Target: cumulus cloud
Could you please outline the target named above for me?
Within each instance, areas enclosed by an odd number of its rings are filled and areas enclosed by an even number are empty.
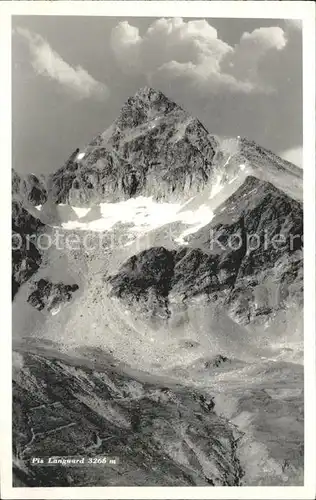
[[[301,146],[297,147],[288,149],[279,153],[279,156],[284,159],[302,168],[303,166],[303,150]]]
[[[230,66],[230,72],[234,75],[237,80],[252,82],[254,87],[261,88],[262,85],[260,81],[258,68],[260,63],[269,51],[274,50],[281,51],[287,44],[284,31],[278,27],[263,27],[256,29],[250,33],[246,32],[241,36],[239,44],[235,46],[235,48],[231,55],[225,61],[225,67],[228,72]]]
[[[138,28],[131,25],[126,21],[121,22],[112,30],[111,45],[117,60],[124,72],[136,74],[143,74],[151,84],[167,77],[170,81],[180,79],[185,81],[199,90],[204,89],[210,92],[226,91],[243,93],[258,92],[268,92],[273,89],[259,79],[259,65],[270,51],[280,51],[285,47],[287,42],[284,31],[279,27],[259,28],[250,33],[244,33],[241,37],[239,43],[233,47],[218,37],[217,30],[205,20],[195,20],[186,22],[182,18],[162,19],[153,22],[142,37]]]
[[[79,98],[86,98],[93,97],[99,99],[103,99],[108,97],[109,91],[106,85],[95,80],[85,69],[80,66],[73,67],[63,60],[61,56],[56,52],[52,48],[43,37],[26,29],[18,27],[15,32],[27,42],[30,52],[32,58],[31,63],[34,70],[37,74],[45,76],[57,82],[65,88],[72,92],[73,95]]]

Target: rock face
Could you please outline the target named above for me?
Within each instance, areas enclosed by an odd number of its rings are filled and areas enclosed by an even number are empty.
[[[154,196],[156,199],[187,198],[199,192],[212,177],[212,164],[217,146],[217,142],[197,119],[190,117],[185,111],[165,97],[161,92],[148,88],[144,88],[127,100],[114,124],[102,134],[96,137],[83,151],[84,157],[78,157],[78,149],[71,157],[65,166],[53,175],[51,181],[53,198],[57,203],[86,204],[98,201],[114,201],[140,195]]]
[[[31,205],[35,206],[42,205],[47,202],[47,190],[45,186],[44,180],[39,178],[33,174],[29,174],[22,179],[12,168],[12,196],[19,196]]]
[[[27,199],[33,206],[42,205],[47,202],[47,191],[42,180],[38,179],[34,174],[29,174],[24,180],[22,189]]]
[[[131,257],[122,267],[118,274],[109,279],[112,286],[111,294],[129,302],[131,306],[135,301],[143,303],[145,307],[150,309],[154,314],[161,310],[167,313],[168,309],[168,294],[172,287],[172,279],[174,274],[175,260],[174,262],[175,253],[169,251],[163,247],[153,247],[138,254]]]
[[[270,184],[249,176],[244,183],[223,205],[219,206],[211,223],[202,228],[189,238],[187,247],[172,251],[162,248],[151,248],[131,257],[122,267],[118,273],[107,279],[112,287],[112,295],[135,303],[141,301],[147,310],[155,311],[154,306],[164,307],[166,318],[169,314],[168,305],[170,298],[185,301],[201,295],[206,296],[210,303],[229,309],[242,322],[248,322],[258,316],[272,314],[290,301],[302,300],[303,274],[302,244],[303,216],[301,204],[290,198]]]
[[[44,226],[39,219],[37,219],[31,215],[28,211],[24,209],[19,201],[14,200],[12,204],[12,297],[14,297],[20,286],[30,278],[38,269],[42,260],[42,256],[40,251],[37,247],[34,239],[44,228]]]
[[[13,197],[19,194],[20,192],[21,178],[18,174],[13,168],[11,171],[11,177],[12,193],[11,191],[12,197]]]
[[[54,174],[52,176],[50,180],[50,187],[52,200],[56,203],[64,203],[67,199],[73,183],[76,178],[77,173],[78,169],[78,165],[75,160],[79,152],[79,149],[76,149],[72,154],[64,166],[60,169]]]
[[[47,202],[47,192],[40,180],[34,175],[26,176],[24,180],[12,169],[12,300],[13,300],[21,285],[25,283],[33,276],[34,276],[44,262],[46,255],[46,237],[41,245],[41,236],[52,236],[52,230],[50,226],[42,222],[36,215],[41,213],[33,207]],[[30,293],[27,302],[40,311],[44,309],[48,311],[52,311],[57,308],[63,303],[70,301],[74,292],[79,288],[77,284],[53,283],[45,279],[41,279],[33,282],[33,291]],[[53,237],[51,240],[53,245]]]
[[[74,292],[78,290],[79,286],[76,284],[71,285],[67,285],[63,283],[52,283],[45,279],[41,279],[35,282],[35,290],[28,296],[28,302],[39,311],[43,310],[44,308],[51,311],[57,308],[62,304],[70,301]]]

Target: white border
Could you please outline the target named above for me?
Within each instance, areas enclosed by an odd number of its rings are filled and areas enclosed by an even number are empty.
[[[304,230],[305,234],[304,289],[305,309],[304,313],[305,363],[305,474],[304,487],[116,487],[12,488],[11,414],[11,305],[9,293],[11,280],[10,243],[2,240],[0,265],[2,266],[0,296],[3,308],[2,319],[3,327],[0,336],[2,361],[1,366],[1,396],[2,408],[0,412],[1,434],[1,499],[83,499],[87,498],[104,499],[207,499],[211,498],[224,499],[315,499],[316,489],[314,476],[316,468],[315,451],[315,268],[315,7],[312,1],[224,1],[173,1],[114,2],[110,1],[15,1],[1,1],[0,6],[0,83],[2,87],[0,95],[1,153],[1,185],[3,189],[0,199],[1,206],[0,211],[2,234],[10,234],[11,207],[10,203],[11,183],[10,176],[11,154],[11,15],[54,15],[144,17],[166,16],[170,17],[243,18],[297,19],[303,20],[303,88],[304,92],[303,117],[304,144],[303,148],[304,170]]]

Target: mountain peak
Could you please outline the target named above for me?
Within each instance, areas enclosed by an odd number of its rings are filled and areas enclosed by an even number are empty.
[[[52,176],[53,198],[57,203],[68,203],[79,206],[104,201],[116,201],[135,196],[151,196],[158,200],[187,200],[203,190],[208,184],[210,192],[214,186],[223,185],[238,176],[244,170],[258,177],[266,179],[287,192],[294,193],[293,178],[297,187],[296,191],[300,191],[301,180],[294,170],[289,173],[289,167],[279,158],[252,142],[239,137],[221,141],[209,133],[198,119],[193,117],[159,90],[146,86],[141,88],[123,104],[118,117],[109,128],[97,136],[78,154],[78,149],[72,154],[66,165]]]
[[[134,94],[134,98],[135,97],[146,99],[146,98],[150,99],[154,99],[163,97],[163,98],[167,99],[167,97],[161,91],[149,86],[146,86],[139,88],[137,92]]]
[[[167,115],[176,109],[182,110],[178,105],[166,97],[161,91],[148,87],[142,87],[134,95],[128,98],[122,107],[119,115],[114,124],[120,130],[128,129],[138,127],[156,118]]]

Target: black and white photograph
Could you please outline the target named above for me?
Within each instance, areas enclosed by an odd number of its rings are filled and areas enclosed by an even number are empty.
[[[11,339],[12,371],[10,422],[12,489],[9,498],[54,498],[54,487],[66,492],[62,498],[97,498],[71,495],[72,488],[102,487],[106,498],[154,498],[150,496],[107,496],[106,487],[157,487],[203,489],[203,498],[217,498],[217,487],[229,487],[227,495],[243,495],[243,487],[306,487],[306,448],[309,437],[305,428],[306,398],[314,398],[313,387],[307,393],[306,350],[314,351],[315,329],[305,308],[312,307],[315,278],[311,261],[306,276],[305,246],[314,245],[313,222],[315,206],[306,204],[305,176],[310,175],[310,190],[314,190],[312,166],[305,144],[303,56],[304,18],[266,16],[261,3],[261,17],[215,15],[192,7],[190,16],[181,14],[180,3],[177,16],[141,14],[136,3],[134,15],[86,15],[74,9],[73,14],[16,14],[11,16],[11,165],[3,165],[11,176],[11,266],[11,304],[12,332],[2,332]],[[180,494],[155,498],[189,498]],[[312,226],[305,226],[306,210]],[[313,2],[304,2],[311,14]]]

